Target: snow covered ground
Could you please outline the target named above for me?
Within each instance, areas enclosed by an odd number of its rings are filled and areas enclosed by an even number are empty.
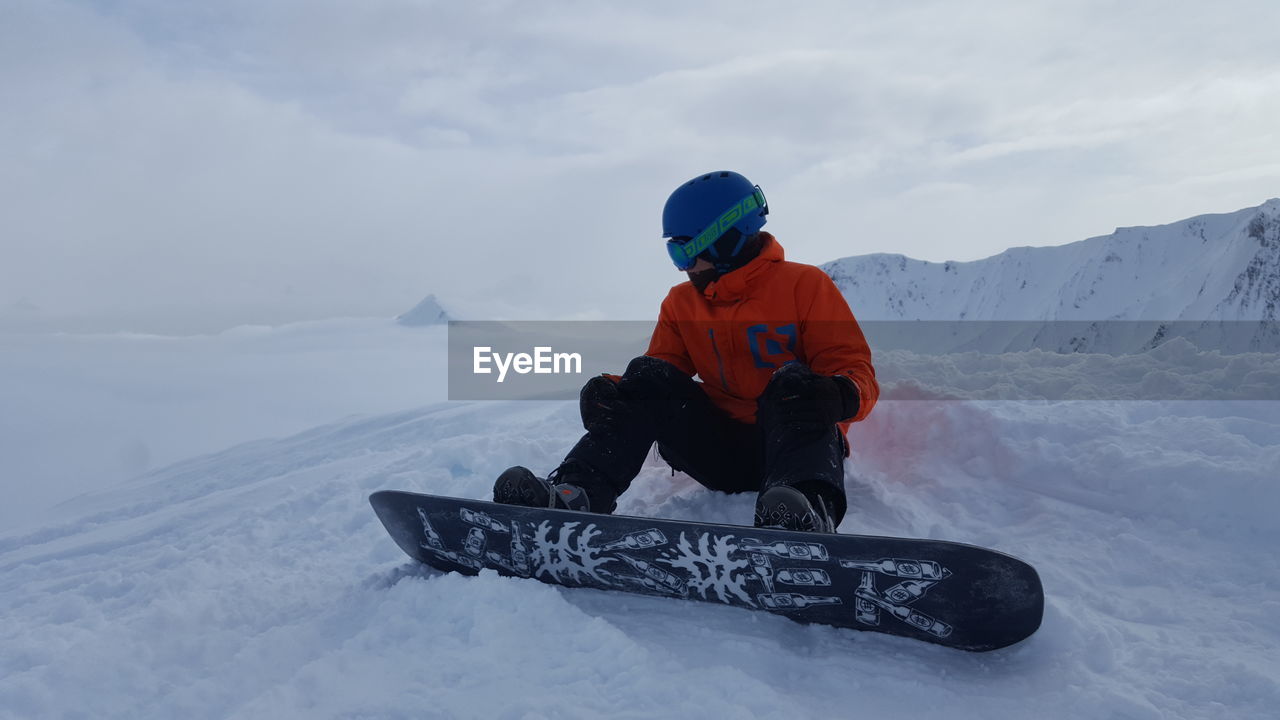
[[[791,623],[785,618],[698,603],[560,588],[488,574],[475,578],[438,574],[411,564],[385,534],[366,502],[369,492],[391,488],[481,498],[508,464],[550,469],[580,433],[575,403],[442,403],[348,420],[191,459],[88,493],[57,507],[53,521],[0,532],[0,718],[194,718],[832,717],[1271,718],[1280,706],[1280,611],[1279,508],[1280,401],[904,401],[885,402],[853,431],[847,483],[851,508],[841,532],[944,538],[994,547],[1027,559],[1040,570],[1048,596],[1043,628],[1013,648],[978,656],[884,635]],[[652,458],[618,510],[629,514],[748,523],[752,498],[711,494]],[[341,392],[339,371],[318,372],[297,355],[275,367],[295,369],[295,391]],[[1200,384],[1233,380],[1206,363],[1182,363]],[[348,357],[347,373],[365,377],[381,362]],[[1055,367],[1057,375],[1089,374],[1102,359]],[[160,364],[122,377],[156,381]],[[104,385],[84,391],[87,402],[109,396]],[[23,416],[5,405],[7,428]],[[77,387],[63,387],[60,398],[76,400]],[[229,353],[226,337],[207,351]],[[368,334],[363,352],[379,352]]]

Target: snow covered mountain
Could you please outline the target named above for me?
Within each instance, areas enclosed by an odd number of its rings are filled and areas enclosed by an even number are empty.
[[[1203,215],[1164,226],[1120,228],[1111,234],[1056,247],[1018,247],[979,261],[933,263],[888,253],[849,257],[824,264],[861,321],[1025,321],[1071,323],[1074,343],[1054,350],[1112,350],[1098,345],[1102,322],[1139,321],[1146,348],[1174,335],[1202,338],[1201,346],[1225,350],[1273,349],[1276,345],[1276,323],[1280,318],[1280,199],[1272,199],[1259,206],[1225,214]],[[1227,342],[1221,336],[1225,323],[1233,330]],[[1089,337],[1080,338],[1080,330],[1095,326]],[[1002,350],[1027,348],[1005,345]]]
[[[439,325],[446,324],[453,319],[450,315],[441,305],[434,294],[429,294],[410,310],[396,317],[398,324],[411,327]]]

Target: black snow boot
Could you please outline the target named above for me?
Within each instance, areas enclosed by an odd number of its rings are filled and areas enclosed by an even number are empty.
[[[553,472],[551,478],[538,478],[529,469],[519,466],[515,466],[508,469],[501,474],[495,483],[493,491],[493,498],[495,503],[534,507],[555,508],[582,511],[590,511],[589,498],[580,486],[566,482],[558,482],[557,472]]]
[[[835,533],[835,527],[828,502],[817,492],[805,492],[795,487],[784,485],[776,485],[761,492],[757,500],[755,512],[754,525],[760,527],[812,532]]]

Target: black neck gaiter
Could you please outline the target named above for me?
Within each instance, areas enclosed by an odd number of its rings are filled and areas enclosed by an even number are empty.
[[[700,256],[715,264],[715,267],[699,272],[687,272],[688,279],[700,293],[720,277],[744,266],[759,255],[764,246],[764,236],[760,233],[754,233],[744,244],[738,255],[718,261],[707,252]],[[715,248],[722,258],[732,251],[742,234],[734,228],[716,241]]]

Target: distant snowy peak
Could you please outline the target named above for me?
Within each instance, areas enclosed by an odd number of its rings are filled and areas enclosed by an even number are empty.
[[[1280,317],[1280,199],[1270,199],[1262,205],[1226,214],[1203,215],[1163,226],[1119,228],[1112,234],[1054,247],[1018,247],[979,261],[933,263],[890,254],[847,257],[823,266],[847,298],[856,315],[863,320],[1007,320],[1064,321],[1139,320],[1172,321],[1277,321]]]
[[[399,324],[407,326],[427,326],[444,324],[453,319],[443,308],[433,294],[429,294],[412,309],[400,315],[396,319]]]

